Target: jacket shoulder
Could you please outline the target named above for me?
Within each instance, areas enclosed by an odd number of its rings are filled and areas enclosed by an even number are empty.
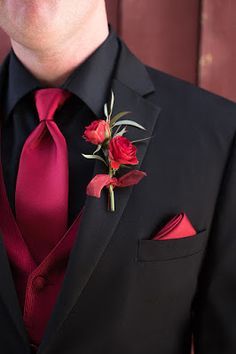
[[[224,97],[211,92],[186,81],[154,68],[146,66],[147,70],[155,88],[155,93],[150,95],[149,99],[159,104],[162,108],[177,114],[178,112],[187,115],[189,120],[193,120],[192,124],[203,124],[204,127],[211,126],[211,129],[221,129],[222,133],[227,130],[227,134],[232,135],[232,130],[236,132],[236,103],[233,101]]]
[[[168,73],[154,68],[146,65],[146,68],[153,82],[153,83],[157,90],[164,89],[168,89],[170,94],[170,88],[176,94],[175,90],[177,90],[179,94],[187,94],[188,96],[192,96],[196,99],[201,98],[213,104],[226,105],[232,106],[233,110],[236,106],[236,102],[208,90],[195,85],[183,79],[181,79]]]

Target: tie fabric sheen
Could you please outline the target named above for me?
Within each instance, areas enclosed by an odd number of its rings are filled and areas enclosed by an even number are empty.
[[[34,96],[40,122],[27,138],[21,152],[16,182],[15,199],[15,206],[16,220],[17,224],[34,260],[38,265],[47,256],[66,231],[68,226],[68,186],[69,180],[68,157],[68,153],[66,141],[54,120],[54,115],[57,109],[64,104],[70,95],[69,92],[59,88],[44,88],[36,91]]]

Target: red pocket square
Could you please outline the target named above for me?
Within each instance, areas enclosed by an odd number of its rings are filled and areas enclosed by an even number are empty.
[[[156,233],[152,239],[153,240],[160,240],[175,239],[187,237],[196,235],[196,231],[192,225],[186,214],[182,212],[173,217],[160,231]]]

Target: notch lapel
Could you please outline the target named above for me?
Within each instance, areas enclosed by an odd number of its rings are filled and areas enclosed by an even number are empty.
[[[19,303],[11,270],[10,265],[7,254],[4,244],[2,235],[0,230],[0,284],[0,300],[2,300],[5,305],[14,324],[20,336],[23,340],[23,342],[28,348],[28,339],[26,331],[24,325],[21,311]],[[7,70],[9,59],[9,55],[7,55],[4,61],[0,67],[0,124],[2,124],[2,113],[1,104],[7,78]],[[0,203],[2,202],[0,199]],[[1,155],[1,148],[0,153]]]
[[[42,341],[39,347],[38,353],[42,354],[53,345],[53,340],[56,340],[58,331],[63,325],[79,298],[82,292],[95,270],[98,263],[110,242],[119,223],[122,222],[122,216],[128,203],[130,195],[135,188],[142,188],[142,180],[137,186],[133,186],[122,188],[115,188],[115,212],[107,211],[108,192],[105,187],[102,191],[100,198],[87,196],[85,203],[82,217],[74,245],[70,255],[64,280],[56,303],[49,321]],[[128,130],[125,135],[130,141],[152,136],[161,108],[153,104],[142,96],[154,90],[148,74],[144,66],[132,55],[123,43],[117,71],[112,83],[112,88],[115,94],[115,103],[113,115],[121,111],[132,111],[129,117],[145,127],[146,131],[141,130],[134,127],[128,126]],[[143,142],[139,142],[137,146],[137,156],[140,164],[133,166],[137,169],[142,170],[142,163],[150,143],[152,139],[148,139]],[[96,159],[93,176],[100,173],[107,173],[107,167],[100,161]],[[123,169],[124,173],[129,171]]]

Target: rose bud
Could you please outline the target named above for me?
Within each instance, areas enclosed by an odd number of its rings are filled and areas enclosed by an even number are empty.
[[[82,136],[86,139],[85,140],[91,143],[96,145],[101,144],[106,140],[110,138],[111,134],[109,123],[108,123],[104,120],[93,120],[91,124],[85,127],[84,135]]]
[[[137,160],[136,153],[137,148],[126,137],[120,136],[116,136],[110,140],[108,147],[108,153],[111,166],[114,169],[118,169],[120,166],[120,164],[126,164],[133,165],[138,164],[139,161]]]

